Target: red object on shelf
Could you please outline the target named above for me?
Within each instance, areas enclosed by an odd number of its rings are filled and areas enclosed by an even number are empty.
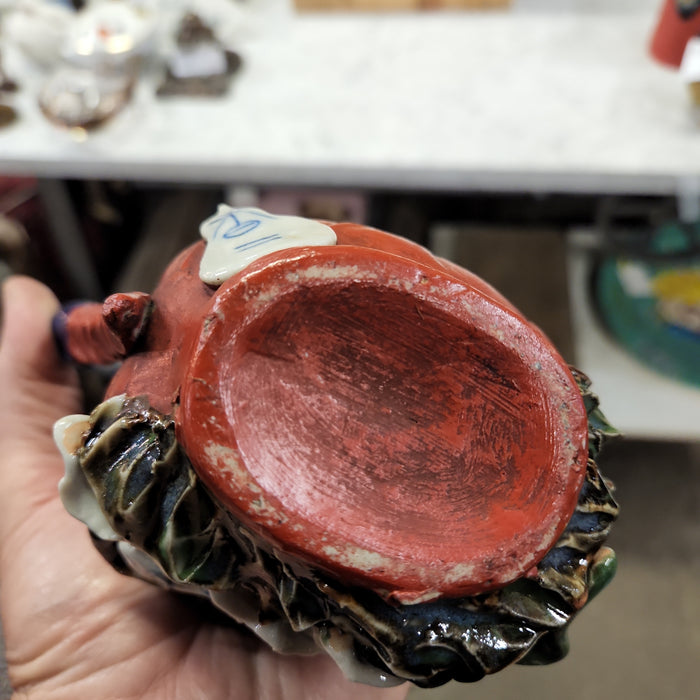
[[[689,40],[700,33],[700,11],[694,13],[691,17],[684,19],[679,13],[676,6],[675,0],[665,0],[662,10],[650,43],[650,53],[658,61],[672,67],[676,68],[680,66],[686,46]]]

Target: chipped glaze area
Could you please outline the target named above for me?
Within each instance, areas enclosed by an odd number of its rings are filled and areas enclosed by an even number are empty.
[[[59,482],[59,495],[64,506],[71,515],[82,522],[99,537],[106,540],[118,541],[119,537],[110,526],[94,493],[90,488],[83,472],[80,467],[77,452],[89,427],[89,415],[76,414],[63,417],[55,423],[53,433],[54,439],[64,461],[65,474]],[[113,398],[114,405],[120,405],[121,397]]]
[[[277,216],[256,208],[234,208],[220,203],[216,214],[204,221],[200,227],[200,234],[208,242],[200,263],[200,279],[207,284],[217,286],[259,258],[270,253],[294,247],[336,245],[336,235],[331,227],[316,221],[294,216]]]

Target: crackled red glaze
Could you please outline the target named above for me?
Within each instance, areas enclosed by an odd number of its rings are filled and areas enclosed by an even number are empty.
[[[264,256],[214,290],[201,283],[196,275],[203,245],[189,248],[171,265],[153,296],[154,308],[143,352],[126,359],[108,393],[147,394],[154,406],[176,416],[178,436],[202,480],[231,513],[278,548],[334,574],[407,602],[483,592],[517,579],[534,566],[560,535],[575,507],[587,460],[587,419],[579,392],[567,367],[546,338],[484,281],[403,239],[357,225],[336,224],[338,246],[290,249]]]

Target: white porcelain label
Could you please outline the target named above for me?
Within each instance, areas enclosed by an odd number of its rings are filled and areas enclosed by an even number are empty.
[[[216,214],[204,221],[200,227],[200,233],[207,243],[200,265],[200,277],[206,284],[219,285],[257,259],[272,252],[294,247],[336,245],[336,235],[332,228],[313,220],[292,216],[277,216],[256,208],[233,208],[220,203]]]

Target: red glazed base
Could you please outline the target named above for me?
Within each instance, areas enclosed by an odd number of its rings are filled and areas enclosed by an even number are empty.
[[[503,586],[528,572],[556,542],[575,508],[587,461],[587,420],[578,389],[566,366],[547,340],[478,279],[422,253],[420,262],[383,250],[341,245],[333,247],[288,250],[266,257],[224,283],[212,300],[181,388],[178,433],[201,478],[231,513],[279,548],[347,580],[363,584],[405,602],[479,593]]]

